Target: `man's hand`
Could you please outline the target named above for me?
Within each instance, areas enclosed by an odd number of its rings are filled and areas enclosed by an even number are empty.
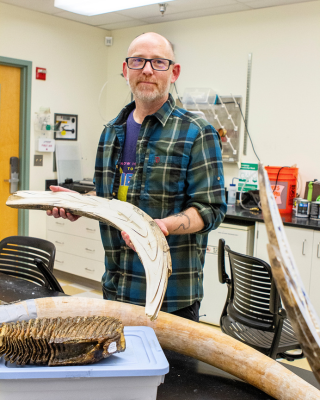
[[[121,231],[121,234],[123,239],[128,247],[132,249],[133,251],[137,251],[136,250],[133,244],[130,239],[130,237],[125,231]]]
[[[79,219],[81,217],[70,213],[66,213],[64,208],[57,208],[55,207],[51,210],[47,210],[47,214],[48,216],[52,216],[55,218],[60,218],[67,219],[73,222]],[[58,191],[65,192],[70,192],[77,193],[77,192],[58,186],[50,186],[50,190],[54,192],[60,192]]]
[[[155,219],[154,221],[156,222],[164,235],[167,236],[169,235],[169,232],[167,227],[163,220],[159,219]]]
[[[123,239],[128,247],[135,251],[137,251],[136,250],[133,244],[130,239],[130,237],[125,231],[121,231],[121,234]],[[168,230],[163,220],[157,219],[153,220],[156,222],[161,230],[165,236],[168,236],[169,234]]]

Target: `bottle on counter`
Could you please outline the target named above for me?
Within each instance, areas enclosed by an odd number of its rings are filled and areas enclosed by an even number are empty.
[[[235,184],[231,184],[229,185],[228,196],[228,204],[233,205],[236,203],[236,186]]]

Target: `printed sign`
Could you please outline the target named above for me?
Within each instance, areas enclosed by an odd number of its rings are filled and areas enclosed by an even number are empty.
[[[206,249],[207,254],[217,255],[218,253],[218,247],[216,246],[207,245],[207,251]]]
[[[244,184],[243,192],[246,192],[250,190],[258,190],[258,164],[250,163],[241,163],[241,167],[239,171],[239,176],[238,191],[241,191]]]
[[[43,138],[39,138],[38,143],[38,149],[36,149],[40,152],[54,152],[55,148],[55,141],[52,139]]]

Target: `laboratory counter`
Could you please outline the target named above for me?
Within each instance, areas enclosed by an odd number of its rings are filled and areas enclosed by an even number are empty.
[[[255,222],[264,222],[263,217],[263,213],[261,212],[246,210],[242,208],[238,205],[228,205],[226,215],[224,221],[226,223],[232,223],[240,225],[242,223],[245,225],[254,225]],[[320,220],[313,220],[309,218],[297,217],[293,214],[282,214],[281,218],[284,225],[298,228],[302,228],[316,230],[320,230]]]

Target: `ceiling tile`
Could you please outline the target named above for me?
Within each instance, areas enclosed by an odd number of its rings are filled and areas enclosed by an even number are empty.
[[[320,1],[318,0],[237,0],[239,3],[246,4],[253,8],[261,8],[277,6],[293,4],[299,3],[303,3],[313,1]]]
[[[113,30],[126,28],[148,24],[166,22],[219,14],[229,13],[254,9],[307,2],[320,0],[177,0],[167,3],[167,9],[163,17],[161,16],[158,4],[141,7],[89,17],[67,12],[54,7],[54,0],[0,0],[0,2],[44,13],[98,27],[104,29]]]
[[[169,9],[175,12],[187,11],[201,9],[206,9],[224,6],[227,6],[237,4],[237,0],[175,0],[175,1],[168,3],[168,9]]]
[[[55,15],[55,16],[60,17],[87,24],[101,27],[101,24],[102,25],[127,21],[132,21],[132,18],[116,13],[112,13],[102,14],[94,16],[85,16],[65,11],[63,11],[56,14]]]
[[[149,18],[144,19],[148,24],[166,22],[186,19],[205,16],[236,12],[250,10],[251,8],[245,4],[241,4],[237,3],[232,5],[212,8],[181,12],[172,14],[164,15],[164,17],[160,16]]]
[[[165,15],[169,14],[182,12],[201,9],[204,8],[209,8],[221,6],[226,5],[237,4],[237,0],[196,0],[175,0],[171,2],[166,3],[167,7]],[[133,9],[118,11],[123,15],[142,20],[146,18],[161,16],[159,9],[159,4],[152,5],[141,7],[131,8]],[[158,1],[161,3],[161,0]]]
[[[101,28],[109,30],[113,30],[127,28],[138,26],[146,25],[146,22],[144,21],[131,19],[130,21],[126,21],[117,23],[111,24],[100,25],[99,28]]]
[[[43,13],[54,14],[58,9],[54,7],[54,0],[5,0],[1,0],[2,3],[4,3],[32,10],[41,12]]]
[[[142,19],[155,16],[155,15],[160,14],[159,8],[159,4],[153,4],[153,5],[131,8],[133,9],[123,10],[119,11],[119,14],[132,18],[138,19]],[[170,3],[172,2],[168,3],[168,8]]]

